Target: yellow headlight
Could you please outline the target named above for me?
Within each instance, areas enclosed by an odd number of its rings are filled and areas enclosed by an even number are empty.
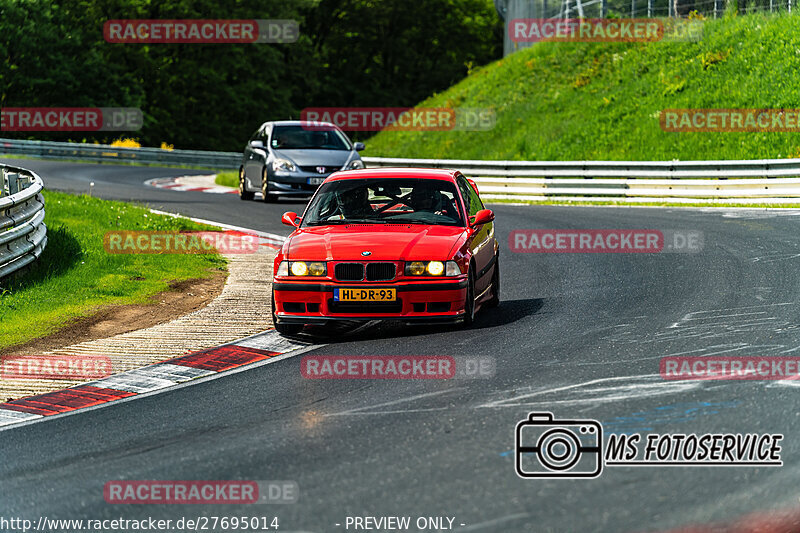
[[[422,275],[425,270],[425,263],[417,261],[410,263],[409,270],[410,275]]]
[[[305,262],[293,262],[291,265],[291,271],[293,275],[298,276],[306,276],[308,272],[307,266]]]
[[[441,275],[444,271],[444,264],[439,261],[432,261],[428,263],[427,269],[428,273],[432,275],[437,276]]]
[[[321,276],[325,274],[325,264],[320,262],[313,262],[308,265],[308,272],[313,276]]]

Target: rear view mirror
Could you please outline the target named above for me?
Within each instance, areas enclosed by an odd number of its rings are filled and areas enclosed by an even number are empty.
[[[365,144],[361,142],[358,142],[354,143],[354,149],[359,152],[364,150],[365,148]]]
[[[494,212],[488,209],[484,209],[477,212],[472,221],[470,226],[479,226],[485,224],[494,220],[495,218]]]
[[[251,142],[250,140],[250,145],[252,148],[263,149],[264,145],[262,141],[260,140],[252,140]]]
[[[294,212],[287,212],[282,215],[282,224],[294,227],[298,227],[299,223],[298,214]]]

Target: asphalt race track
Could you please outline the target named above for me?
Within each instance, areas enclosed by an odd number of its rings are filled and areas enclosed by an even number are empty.
[[[0,515],[28,518],[170,518],[231,515],[280,517],[281,531],[344,531],[347,516],[454,516],[454,531],[655,531],[736,518],[755,511],[796,509],[800,495],[800,401],[792,381],[664,381],[659,375],[659,359],[669,355],[798,356],[800,311],[800,213],[794,211],[615,208],[493,205],[502,253],[502,300],[499,309],[480,314],[473,329],[384,325],[324,340],[326,344],[303,355],[428,355],[493,356],[497,365],[495,377],[475,380],[310,380],[300,376],[300,356],[129,402],[0,432]],[[514,470],[514,427],[532,411],[552,411],[557,418],[596,419],[612,432],[707,433],[782,433],[782,467],[610,467],[597,479],[555,480],[521,479]],[[147,203],[153,208],[285,235],[279,214],[288,210],[302,211],[303,202],[272,204],[240,201],[236,195],[170,191],[143,186],[146,179],[192,173],[186,170],[15,160],[9,162],[38,171],[49,189],[84,192],[92,180],[96,197]],[[510,230],[540,228],[614,228],[702,230],[705,250],[694,254],[518,254],[507,250]],[[105,482],[119,480],[293,480],[299,484],[300,500],[293,505],[108,505],[102,497]]]

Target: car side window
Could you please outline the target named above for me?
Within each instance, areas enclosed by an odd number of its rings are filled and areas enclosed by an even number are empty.
[[[468,216],[474,216],[479,210],[485,209],[478,195],[469,183],[463,176],[459,176],[458,181],[458,185],[461,191],[461,193],[468,211]]]

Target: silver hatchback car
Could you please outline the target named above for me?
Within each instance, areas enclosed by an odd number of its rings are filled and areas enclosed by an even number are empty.
[[[251,137],[244,150],[243,158],[239,171],[239,191],[241,200],[251,200],[259,190],[264,202],[274,202],[280,197],[310,197],[327,176],[336,171],[343,170],[361,169],[365,166],[358,153],[365,148],[363,143],[352,143],[342,130],[330,123],[312,123],[297,121],[276,121],[264,123]]]

